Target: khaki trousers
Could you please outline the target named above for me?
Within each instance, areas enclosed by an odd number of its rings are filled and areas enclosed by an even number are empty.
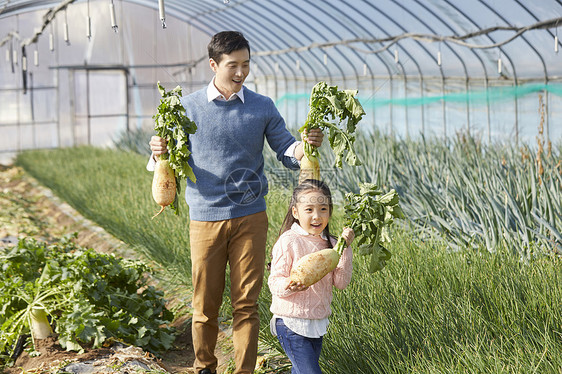
[[[232,328],[236,374],[253,373],[257,357],[259,326],[259,319],[257,301],[263,282],[268,219],[265,211],[247,216],[227,220],[210,222],[190,221],[190,237],[192,268],[193,294],[193,310],[192,330],[195,359],[194,367],[196,373],[203,368],[208,368],[215,372],[218,360],[214,354],[218,332],[218,316],[225,284],[225,274],[227,261],[230,267],[231,297],[233,312]]]

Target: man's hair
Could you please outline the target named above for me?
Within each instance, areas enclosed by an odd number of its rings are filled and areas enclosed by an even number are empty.
[[[237,31],[223,31],[214,35],[208,45],[208,50],[209,58],[214,60],[217,64],[220,63],[223,54],[229,54],[235,51],[247,49],[250,54],[250,48],[248,40],[244,37],[242,33]]]

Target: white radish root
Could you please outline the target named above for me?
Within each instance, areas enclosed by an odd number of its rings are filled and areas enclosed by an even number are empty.
[[[33,307],[30,312],[29,316],[31,321],[31,332],[34,339],[45,339],[53,335],[53,331],[49,323],[45,309]]]
[[[299,183],[301,183],[307,179],[311,179],[320,180],[320,167],[318,158],[310,155],[310,159],[306,154],[302,157],[301,161],[299,179]]]
[[[173,168],[171,168],[168,160],[158,160],[155,167],[152,185],[152,194],[153,198],[161,207],[160,211],[151,218],[153,219],[165,210],[165,208],[174,202],[176,194],[176,180]]]
[[[307,287],[317,282],[337,267],[341,256],[332,248],[328,248],[312,253],[308,254],[299,259],[293,268],[291,269],[290,278],[291,283],[300,283]]]

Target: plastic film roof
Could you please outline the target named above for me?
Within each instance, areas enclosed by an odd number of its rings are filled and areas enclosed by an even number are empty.
[[[224,30],[240,30],[250,40],[256,75],[275,75],[282,78],[305,77],[314,80],[329,78],[356,79],[364,75],[391,75],[506,79],[516,83],[527,78],[545,80],[562,77],[562,64],[555,47],[562,11],[562,2],[558,0],[357,0],[163,0],[165,17],[174,17],[209,35]],[[41,9],[54,9],[86,1],[0,0],[0,19],[14,14]],[[158,0],[113,0],[115,4],[128,3],[159,10]]]
[[[562,112],[562,66],[558,31],[562,29],[562,0],[131,0],[0,0],[0,57],[0,118],[0,131],[7,134],[0,142],[0,153],[36,147],[50,147],[80,144],[107,144],[120,130],[152,127],[153,108],[160,98],[154,84],[159,81],[169,88],[180,85],[186,94],[208,85],[212,77],[206,47],[212,35],[223,30],[238,30],[244,33],[251,45],[251,72],[245,82],[247,87],[272,98],[290,128],[300,128],[307,115],[310,90],[319,81],[358,91],[358,98],[366,111],[362,128],[366,131],[377,129],[393,136],[408,137],[420,134],[450,138],[460,133],[474,134],[488,142],[508,138],[514,141],[534,141],[539,130],[547,139],[562,140],[562,127],[557,125]],[[167,27],[162,28],[161,13]],[[19,139],[16,147],[10,139]]]

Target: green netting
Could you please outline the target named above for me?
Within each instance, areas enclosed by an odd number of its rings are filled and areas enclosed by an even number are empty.
[[[419,97],[404,97],[389,99],[376,98],[372,94],[369,98],[359,95],[358,98],[364,108],[375,108],[384,107],[389,105],[406,106],[417,106],[426,105],[442,101],[455,103],[460,102],[464,103],[468,101],[472,104],[483,104],[507,100],[539,92],[549,92],[558,96],[562,96],[562,85],[558,84],[529,84],[525,85],[500,87],[491,87],[486,90],[450,93],[442,95],[435,95]],[[292,101],[309,100],[310,94],[285,94],[276,101],[276,104],[280,105],[287,101]]]

